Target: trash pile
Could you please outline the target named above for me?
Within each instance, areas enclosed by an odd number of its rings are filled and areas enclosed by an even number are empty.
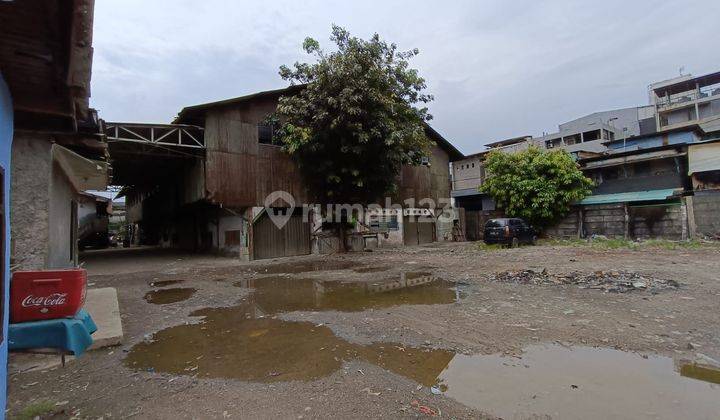
[[[546,269],[540,272],[532,270],[508,271],[495,274],[490,276],[488,280],[507,283],[542,285],[575,285],[579,288],[601,290],[605,292],[622,293],[633,291],[649,291],[653,294],[663,290],[680,288],[680,284],[674,280],[667,280],[650,277],[636,273],[621,271],[598,271],[591,273],[572,272],[568,274],[549,274]]]

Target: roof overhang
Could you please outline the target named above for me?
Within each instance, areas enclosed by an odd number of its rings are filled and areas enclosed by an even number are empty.
[[[532,136],[528,135],[520,136],[508,139],[497,141],[485,144],[485,147],[489,148],[493,148],[512,145],[515,144],[530,141],[532,140]]]
[[[583,205],[614,204],[620,203],[635,202],[664,201],[675,196],[676,191],[681,191],[674,189],[660,189],[654,190],[618,193],[612,194],[592,195],[580,201],[578,204]]]
[[[473,196],[477,195],[478,196],[485,195],[485,194],[481,192],[476,188],[467,188],[469,189],[465,189],[455,190],[451,191],[451,196],[452,198],[463,197]]]
[[[12,94],[15,113],[15,126],[21,128],[76,132],[93,120],[89,107],[90,85],[92,58],[92,35],[94,0],[78,0],[68,1],[39,0],[35,1],[0,1],[0,67]]]
[[[653,160],[677,157],[686,155],[687,153],[684,149],[683,145],[678,145],[671,147],[664,146],[660,148],[639,150],[630,152],[607,155],[597,158],[591,158],[580,160],[581,168],[584,170],[621,165],[631,163]]]
[[[686,79],[682,79],[674,83],[659,86],[653,86],[653,90],[657,96],[657,94],[664,94],[666,93],[670,95],[681,93],[696,89],[696,87],[704,87],[720,83],[720,71]]]
[[[52,159],[56,162],[65,173],[76,191],[93,190],[103,190],[107,188],[108,182],[108,170],[107,163],[88,159],[64,147],[53,144],[51,150]]]

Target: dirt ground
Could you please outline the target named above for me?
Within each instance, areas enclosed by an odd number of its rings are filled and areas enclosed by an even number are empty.
[[[458,284],[461,298],[458,302],[371,307],[364,310],[299,310],[274,314],[272,319],[313,322],[318,329],[329,328],[338,340],[360,346],[392,342],[398,348],[437,349],[459,354],[493,354],[522,355],[523,349],[533,344],[560,343],[564,346],[594,346],[690,360],[702,357],[720,360],[720,324],[717,317],[720,300],[720,248],[615,250],[578,246],[533,246],[504,250],[481,250],[473,243],[449,243],[339,255],[294,257],[245,263],[229,258],[184,255],[149,249],[134,251],[96,252],[86,257],[90,287],[117,287],[125,338],[122,346],[90,352],[64,368],[14,374],[9,380],[9,415],[15,415],[41,401],[53,402],[58,415],[93,418],[306,418],[413,417],[431,415],[453,418],[493,417],[489,410],[468,407],[445,395],[435,395],[427,385],[362,358],[343,360],[340,368],[313,380],[248,381],[229,378],[205,378],[190,371],[180,374],[130,367],[125,360],[132,348],[165,328],[199,322],[189,314],[202,309],[234,306],[246,301],[252,290],[233,285],[281,270],[265,267],[281,264],[288,269],[317,261],[314,271],[284,274],[288,279],[309,277],[325,281],[370,282],[405,271],[421,271]],[[567,285],[535,285],[493,282],[488,277],[499,272],[530,269],[555,274],[620,270],[681,283],[679,288],[654,294],[646,291],[610,293]],[[176,287],[197,289],[188,299],[160,305],[146,302],[145,293],[158,289],[157,281],[183,280]]]

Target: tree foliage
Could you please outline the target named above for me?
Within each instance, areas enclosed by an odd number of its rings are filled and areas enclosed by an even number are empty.
[[[396,178],[403,164],[418,164],[429,148],[423,123],[431,118],[423,104],[433,99],[423,92],[427,85],[415,69],[409,68],[408,60],[418,54],[417,50],[399,52],[395,44],[388,44],[376,34],[368,41],[354,37],[341,27],[333,26],[331,40],[338,46],[335,51],[325,52],[313,38],[305,38],[304,50],[315,58],[315,63],[295,63],[293,67],[281,66],[280,76],[294,84],[306,85],[296,95],[280,97],[276,116],[281,125],[279,133],[284,149],[295,161],[318,203],[350,203],[369,204],[394,191]]]
[[[593,181],[584,176],[571,156],[565,150],[544,151],[536,147],[532,147],[519,153],[506,153],[499,151],[490,152],[485,162],[486,172],[489,176],[479,189],[492,196],[498,206],[510,217],[521,217],[536,227],[541,228],[556,222],[569,212],[571,204],[582,199],[590,194]]]

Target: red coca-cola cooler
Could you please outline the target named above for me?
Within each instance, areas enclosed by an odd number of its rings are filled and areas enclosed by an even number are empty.
[[[86,270],[79,268],[74,269],[35,271],[17,271],[13,273],[10,290],[10,321],[14,323],[48,319],[54,319],[75,316],[84,304],[86,292],[86,281],[87,277]]]

